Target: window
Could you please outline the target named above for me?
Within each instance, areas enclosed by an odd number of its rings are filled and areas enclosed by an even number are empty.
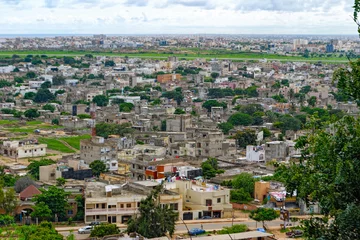
[[[25,150],[25,153],[27,153],[27,150]]]
[[[131,208],[131,203],[127,203],[126,206],[126,208]]]
[[[140,207],[140,202],[137,202],[137,207]]]
[[[43,148],[41,148],[41,151],[43,151]]]
[[[38,149],[33,150],[36,152],[37,150]]]
[[[107,204],[103,203],[102,206],[103,209],[107,207],[105,205]]]
[[[112,166],[115,167],[116,165],[116,163],[112,163]]]
[[[74,214],[73,213],[73,210],[68,210],[67,214],[70,215]]]
[[[221,198],[217,198],[217,203],[221,203]]]
[[[206,199],[206,206],[212,206],[212,200],[210,199]]]
[[[124,204],[120,204],[120,208],[124,208]]]

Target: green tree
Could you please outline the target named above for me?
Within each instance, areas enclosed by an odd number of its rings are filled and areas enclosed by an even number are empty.
[[[241,125],[243,126],[247,126],[252,124],[253,123],[253,119],[250,115],[238,112],[230,116],[230,119],[229,117],[228,122],[235,126]]]
[[[253,130],[249,129],[245,129],[241,131],[239,131],[237,132],[234,137],[237,141],[238,146],[242,148],[246,148],[247,145],[255,145],[256,143],[256,137],[257,139],[256,132]]]
[[[141,200],[139,209],[140,215],[137,217],[132,217],[128,222],[127,232],[136,232],[147,238],[155,238],[165,236],[168,232],[171,237],[175,230],[175,225],[178,218],[178,213],[171,209],[168,205],[162,206],[159,201],[159,195],[163,189],[163,185],[158,185],[151,193],[146,199]]]
[[[307,101],[310,106],[315,107],[317,100],[318,99],[314,96],[310,97]]]
[[[58,118],[54,118],[56,119],[52,119],[52,124],[55,125],[59,125],[60,123]]]
[[[239,233],[248,231],[248,229],[247,225],[243,224],[236,224],[230,227],[223,227],[223,229],[218,231],[217,234],[228,234]]]
[[[60,85],[64,85],[65,83],[65,79],[64,77],[60,75],[57,75],[53,77],[52,81],[53,85],[57,86]]]
[[[61,177],[56,179],[57,186],[61,186],[65,185],[66,181],[66,179],[65,179]]]
[[[9,82],[5,80],[0,80],[0,88],[8,87],[12,86],[12,83]]]
[[[34,210],[31,214],[31,217],[37,218],[41,221],[46,220],[51,220],[53,218],[52,213],[52,212],[48,206],[43,202],[38,202],[34,207],[33,206]]]
[[[96,103],[96,105],[101,107],[103,106],[107,106],[109,102],[109,99],[104,95],[98,95],[94,97],[92,101],[94,103]]]
[[[212,78],[215,79],[219,77],[220,75],[220,74],[216,72],[212,72],[211,75]]]
[[[126,102],[122,103],[119,105],[119,111],[122,112],[131,112],[131,111],[134,107],[135,106],[131,103],[124,103]]]
[[[96,160],[92,162],[91,161],[90,165],[89,165],[92,170],[93,174],[98,177],[101,175],[99,174],[106,172],[106,167],[105,163],[99,160]]]
[[[26,94],[25,92],[24,99],[30,99],[30,100],[34,99],[34,98],[36,94],[37,93],[31,92],[27,92]]]
[[[34,102],[39,103],[43,103],[47,102],[51,100],[54,100],[55,98],[54,94],[52,94],[48,89],[44,89],[43,88],[39,89],[34,98]]]
[[[48,110],[52,112],[56,111],[55,110],[55,107],[54,106],[50,104],[47,104],[43,106],[42,109],[44,110]]]
[[[93,230],[91,232],[90,237],[103,237],[109,235],[114,235],[119,233],[120,231],[116,224],[102,223],[102,224],[95,226]]]
[[[211,158],[211,157],[206,160],[206,161],[201,164],[203,176],[205,179],[209,179],[214,177],[217,175],[215,174],[220,174],[224,172],[224,170],[218,168],[218,160],[215,158]]]
[[[243,189],[252,196],[253,196],[254,192],[255,182],[255,180],[252,174],[244,172],[240,174],[233,180],[232,181],[232,187],[235,189]]]
[[[98,123],[97,125],[96,123],[96,129],[97,135],[106,138],[110,135],[117,135],[124,136],[128,134],[130,134],[134,132],[134,129],[131,128],[131,123],[115,124],[102,123]]]
[[[115,66],[115,62],[112,60],[106,60],[105,63],[105,67],[111,67]]]
[[[167,123],[166,120],[162,120],[161,123],[161,131],[166,131],[167,127]]]
[[[26,75],[27,78],[30,79],[36,78],[36,74],[34,72],[30,71],[31,72],[27,72]]]
[[[91,116],[88,114],[79,114],[76,116],[80,119],[91,119]]]
[[[39,167],[42,166],[51,165],[56,163],[56,162],[50,159],[40,159],[42,160],[31,161],[27,168],[28,171],[29,169],[29,172],[28,172],[34,179],[38,180],[39,178]]]
[[[247,192],[242,188],[238,189],[235,189],[230,191],[230,198],[231,202],[240,203],[240,204],[245,203],[247,203],[253,200],[249,192]]]
[[[75,200],[77,204],[77,213],[75,217],[76,220],[80,221],[84,219],[84,214],[85,198],[81,195],[77,195],[75,198]]]
[[[182,109],[180,108],[177,108],[174,113],[174,114],[179,115],[187,113]]]
[[[37,109],[29,109],[24,112],[24,116],[27,118],[32,119],[36,118],[40,116],[40,114]]]
[[[10,214],[11,216],[14,212],[14,211],[18,204],[16,194],[14,189],[12,188],[6,189],[2,187],[0,189],[0,209],[3,209],[5,212],[5,214]]]
[[[44,221],[45,222],[41,222],[39,226],[33,225],[30,226],[24,225],[15,230],[17,234],[18,234],[20,238],[18,239],[31,240],[43,240],[47,239],[56,240],[63,240],[63,236],[57,232],[52,224],[48,222]]]
[[[223,107],[225,109],[227,108],[227,104],[224,102],[219,102],[216,100],[209,100],[205,102],[204,102],[202,106],[202,107],[207,109],[208,112],[211,112],[211,108],[214,107]]]
[[[228,134],[231,129],[233,129],[233,125],[232,124],[228,122],[226,122],[218,124],[218,126],[222,131],[224,134]]]
[[[264,228],[266,228],[265,225],[265,221],[270,221],[274,220],[279,217],[279,213],[277,213],[274,209],[268,208],[258,208],[250,213],[249,217],[254,220],[258,222],[262,222]]]
[[[54,186],[50,186],[47,190],[45,189],[39,189],[42,193],[38,195],[35,195],[34,199],[33,200],[36,204],[43,203],[48,206],[48,207],[51,211],[53,217],[56,214],[60,221],[61,220],[65,220],[66,216],[66,212],[69,208],[68,199],[69,193],[65,192],[65,190]]]
[[[51,88],[51,82],[49,81],[44,81],[46,82],[42,83],[40,87],[43,89],[46,89]]]

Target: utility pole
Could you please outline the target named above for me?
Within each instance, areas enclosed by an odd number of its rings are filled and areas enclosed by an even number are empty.
[[[182,218],[179,219],[182,221],[186,228],[189,234],[190,238],[190,240],[192,240],[192,236],[190,234],[189,229],[187,225]]]

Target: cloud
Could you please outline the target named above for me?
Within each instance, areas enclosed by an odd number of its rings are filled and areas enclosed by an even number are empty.
[[[45,5],[43,5],[47,8],[56,8],[58,6],[59,0],[45,0]]]
[[[127,0],[125,3],[125,5],[130,6],[135,6],[140,7],[147,6],[148,4],[148,0]]]

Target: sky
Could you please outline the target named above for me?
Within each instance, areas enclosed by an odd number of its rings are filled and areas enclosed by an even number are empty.
[[[0,34],[148,34],[299,34],[357,34],[356,26],[352,19],[354,0],[0,0]]]

